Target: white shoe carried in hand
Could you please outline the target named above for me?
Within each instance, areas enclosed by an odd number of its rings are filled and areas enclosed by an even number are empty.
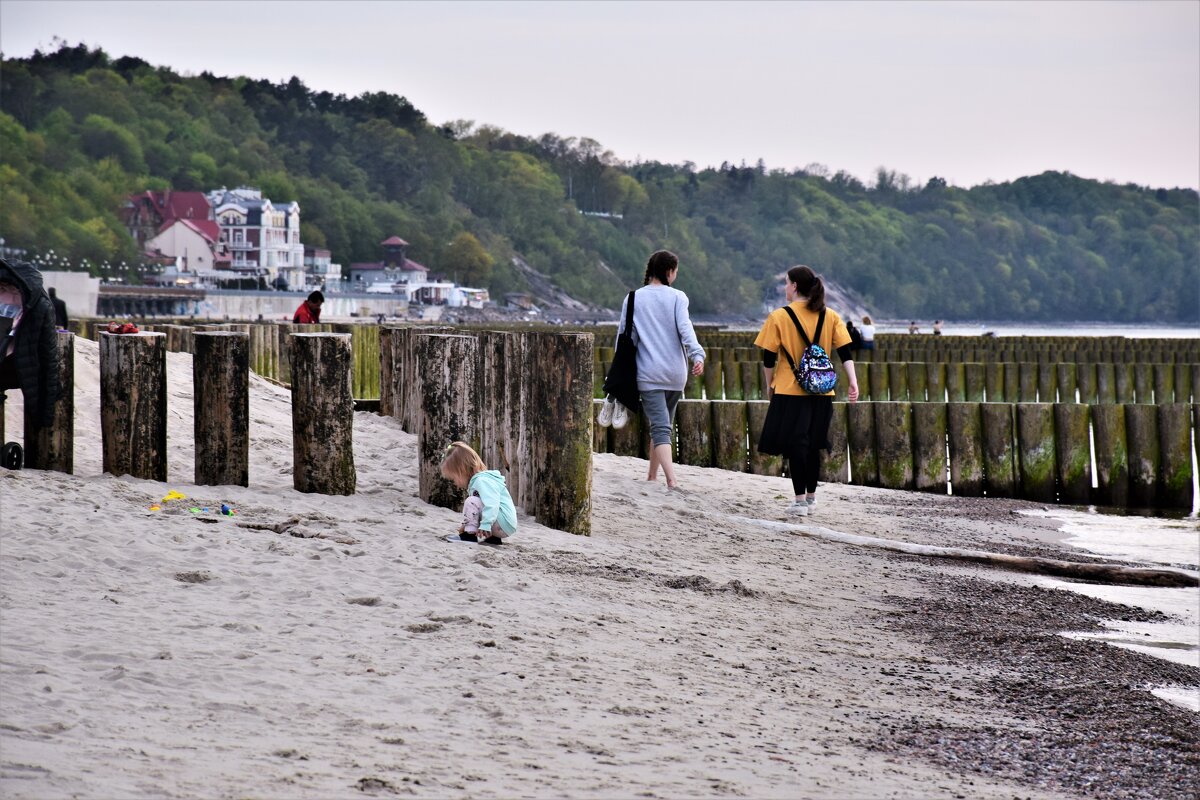
[[[614,429],[622,429],[628,424],[629,418],[629,411],[620,401],[614,403],[615,407],[612,415],[611,424]]]
[[[614,412],[614,406],[617,405],[616,401],[610,396],[603,401],[602,406],[597,419],[597,424],[601,427],[607,427],[612,423]]]

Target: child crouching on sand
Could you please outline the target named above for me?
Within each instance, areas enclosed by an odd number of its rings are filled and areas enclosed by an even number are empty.
[[[440,468],[441,474],[460,488],[466,489],[468,496],[463,508],[463,521],[458,530],[461,539],[468,541],[477,541],[489,544],[502,544],[503,539],[518,531],[515,507],[502,475],[497,470],[488,470],[479,455],[468,444],[457,440],[448,447]]]

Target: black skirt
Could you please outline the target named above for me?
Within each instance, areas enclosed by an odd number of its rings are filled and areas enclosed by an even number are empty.
[[[772,396],[757,446],[758,452],[768,455],[788,455],[802,448],[831,450],[828,434],[832,418],[833,397],[826,395],[786,395],[777,393]]]

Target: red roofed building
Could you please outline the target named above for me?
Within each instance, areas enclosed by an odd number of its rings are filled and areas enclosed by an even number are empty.
[[[148,240],[157,236],[168,224],[178,218],[199,222],[207,222],[212,220],[211,205],[203,192],[179,191],[147,191],[130,196],[121,213],[127,228],[140,247],[144,248]]]
[[[362,262],[350,264],[349,277],[351,288],[369,286],[376,283],[404,283],[411,284],[427,282],[429,271],[426,267],[406,257],[407,242],[397,236],[392,236],[380,243],[383,250],[383,260],[378,262]]]
[[[177,277],[193,282],[213,277],[216,270],[229,268],[230,256],[228,249],[220,242],[220,231],[216,221],[176,218],[165,223],[159,233],[145,242],[144,251],[153,257],[174,259]]]

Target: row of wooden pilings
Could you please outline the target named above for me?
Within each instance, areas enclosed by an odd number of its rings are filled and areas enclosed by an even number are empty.
[[[1200,386],[1200,363],[1151,364],[985,363],[873,362],[855,364],[861,399],[873,401],[950,402],[1049,402],[1170,404],[1200,401],[1195,390]],[[766,397],[761,351],[740,348],[731,350],[716,348],[709,350],[703,377],[690,377],[684,396],[691,399],[757,400]],[[595,397],[603,398],[603,377],[611,363],[613,348],[597,347]],[[833,360],[840,375],[837,398],[845,400],[848,383],[840,361]]]
[[[834,449],[823,459],[821,481],[944,493],[951,487],[956,496],[986,496],[1130,508],[1193,508],[1192,433],[1200,426],[1200,405],[989,403],[916,403],[886,402],[848,404],[836,401],[829,439]],[[785,475],[783,459],[756,452],[768,402],[681,400],[677,411],[674,450],[677,463],[770,475]],[[595,428],[595,451],[646,458],[650,439],[643,418],[635,418],[623,429]],[[1092,451],[1089,425],[1096,445]],[[602,404],[594,400],[594,414]]]
[[[516,505],[548,527],[584,535],[591,533],[592,448],[592,334],[541,332],[495,331],[468,332],[422,326],[384,326],[380,336],[380,414],[397,418],[403,430],[418,434],[420,496],[428,503],[453,508],[461,507],[465,493],[440,475],[439,467],[447,446],[454,441],[465,441],[477,450],[488,467],[502,472]]]

